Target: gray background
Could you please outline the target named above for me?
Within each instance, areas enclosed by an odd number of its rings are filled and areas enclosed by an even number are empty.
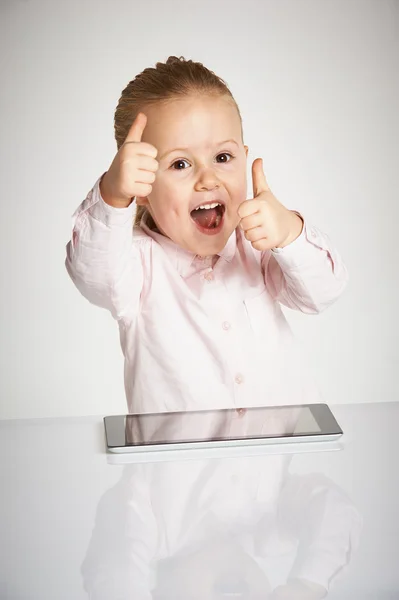
[[[42,417],[126,412],[123,384],[123,362],[117,325],[109,314],[84,300],[71,283],[64,268],[65,246],[71,233],[71,216],[101,173],[107,169],[117,149],[113,136],[113,114],[122,89],[139,72],[174,53],[202,62],[227,81],[243,114],[245,142],[250,147],[248,173],[253,160],[261,155],[272,191],[288,207],[300,210],[312,224],[327,232],[343,255],[351,276],[350,286],[338,303],[318,317],[286,312],[328,403],[395,400],[398,287],[396,234],[399,220],[398,197],[399,3],[392,0],[281,0],[199,1],[57,0],[0,0],[1,103],[0,108],[0,265],[1,273],[0,418]]]

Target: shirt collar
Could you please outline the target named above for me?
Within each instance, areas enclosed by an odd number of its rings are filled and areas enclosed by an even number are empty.
[[[178,271],[181,276],[185,276],[189,271],[194,261],[199,258],[196,254],[180,247],[175,243],[157,230],[150,229],[147,223],[148,217],[148,212],[146,211],[143,216],[140,223],[140,228],[163,248],[169,259]],[[228,262],[231,262],[235,254],[237,245],[237,232],[235,229],[229,238],[225,246],[218,255],[221,258]]]

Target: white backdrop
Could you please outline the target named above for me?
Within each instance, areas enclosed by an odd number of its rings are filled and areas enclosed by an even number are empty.
[[[352,279],[342,299],[320,316],[307,316],[286,310],[297,337],[301,340],[326,400],[332,403],[395,400],[398,328],[398,287],[396,234],[399,224],[397,171],[399,166],[399,1],[391,0],[147,0],[142,2],[129,0],[0,0],[1,111],[0,122],[0,257],[1,279],[0,418],[42,417],[126,412],[122,359],[117,325],[109,314],[82,299],[64,269],[65,247],[70,235],[72,213],[102,172],[107,169],[117,149],[113,135],[113,114],[122,89],[139,72],[174,53],[202,62],[227,81],[240,107],[251,164],[257,156],[263,156],[267,179],[276,196],[287,206],[302,211],[309,221],[330,235],[346,261]]]

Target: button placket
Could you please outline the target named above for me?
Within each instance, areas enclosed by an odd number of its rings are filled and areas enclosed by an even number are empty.
[[[236,375],[234,380],[237,385],[241,385],[244,381],[244,378],[242,374],[240,373],[236,374]]]
[[[206,273],[205,271],[204,278],[204,279],[209,282],[213,281],[214,280],[214,276],[212,268],[209,268]]]

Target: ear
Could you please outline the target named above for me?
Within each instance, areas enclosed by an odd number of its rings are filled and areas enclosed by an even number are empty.
[[[246,156],[248,156],[248,150],[249,150],[248,146],[244,145],[244,149],[245,149]]]
[[[140,197],[136,196],[135,201],[136,199],[136,205],[141,206],[148,206],[149,202],[148,197]]]

